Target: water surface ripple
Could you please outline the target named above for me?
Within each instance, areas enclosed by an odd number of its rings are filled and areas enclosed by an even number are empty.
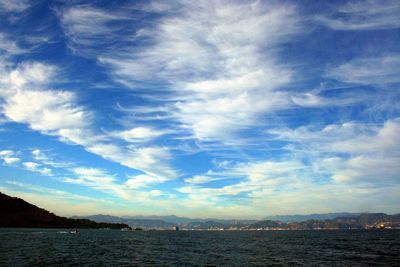
[[[302,231],[233,231],[217,232],[161,231],[140,231],[126,232],[114,230],[83,230],[78,234],[69,234],[68,230],[42,229],[0,229],[0,266],[159,266],[295,266],[363,266],[367,265],[400,266],[400,230]]]

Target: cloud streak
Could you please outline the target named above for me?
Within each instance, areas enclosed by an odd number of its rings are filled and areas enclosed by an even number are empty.
[[[329,70],[327,74],[331,77],[343,82],[367,85],[386,85],[396,83],[400,83],[400,79],[398,74],[398,70],[400,67],[400,54],[389,54],[391,55],[386,55],[374,57],[363,57],[355,58],[347,62]]]
[[[180,123],[180,128],[199,140],[217,140],[232,139],[236,132],[254,125],[258,117],[263,113],[286,108],[292,104],[289,97],[281,88],[292,81],[292,70],[280,62],[276,52],[276,47],[301,31],[301,20],[296,14],[296,8],[291,5],[277,5],[270,2],[264,4],[260,2],[228,3],[218,2],[210,4],[202,1],[195,3],[179,2],[179,9],[171,15],[162,16],[155,26],[137,29],[134,38],[145,41],[151,45],[142,46],[130,43],[131,37],[127,37],[116,44],[113,53],[100,52],[97,56],[99,63],[110,69],[115,81],[121,82],[133,90],[143,86],[152,88],[154,83],[166,87],[166,111],[175,122]],[[118,18],[106,16],[102,16],[100,21],[85,25],[85,32],[75,26],[90,18],[89,14],[97,12],[95,8],[86,7],[78,11],[79,7],[73,7],[64,12],[61,19],[68,35],[81,34],[90,44],[85,44],[78,40],[70,39],[74,44],[84,49],[94,44],[99,38],[97,34],[99,24],[108,32],[115,34],[116,29],[111,23]],[[82,15],[78,18],[72,14],[71,10]]]
[[[324,25],[335,30],[354,31],[382,30],[387,29],[395,29],[400,27],[400,21],[397,14],[400,12],[400,5],[398,1],[394,0],[387,0],[383,1],[373,0],[367,0],[365,1],[351,1],[341,6],[332,14],[328,16],[318,16],[316,20]]]
[[[140,147],[140,143],[135,146],[126,147],[110,143],[111,135],[99,132],[91,122],[94,115],[78,103],[77,95],[70,91],[48,89],[56,75],[57,70],[53,66],[35,62],[30,63],[24,63],[13,69],[4,69],[0,81],[1,91],[0,95],[3,101],[1,108],[2,114],[10,121],[25,124],[34,130],[46,135],[54,136],[67,143],[80,145],[86,150],[102,157],[119,163],[130,168],[137,169],[150,175],[161,176],[166,176],[165,180],[177,178],[177,173],[166,163],[171,157],[167,148],[152,146]],[[144,132],[142,128],[136,128],[136,135],[143,140],[144,134],[153,133],[149,130]],[[121,131],[122,137],[133,137],[126,134],[132,134],[132,132]],[[26,166],[29,170],[39,170]]]

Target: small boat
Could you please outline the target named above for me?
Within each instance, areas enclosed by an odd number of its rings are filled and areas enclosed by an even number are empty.
[[[131,231],[132,229],[128,227],[123,227],[125,228],[121,228],[121,231]]]
[[[75,229],[69,232],[72,234],[78,234],[79,232],[79,230],[77,229]]]

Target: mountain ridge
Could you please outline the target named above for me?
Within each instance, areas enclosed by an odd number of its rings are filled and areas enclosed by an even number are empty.
[[[232,220],[210,219],[194,219],[172,215],[166,216],[130,216],[122,217],[107,215],[75,216],[71,218],[61,217],[27,202],[22,199],[6,195],[0,192],[0,227],[31,227],[54,228],[111,228],[118,229],[132,227],[138,228],[167,230],[177,226],[180,228],[188,230],[294,230],[337,229],[351,229],[388,228],[400,228],[400,214],[389,215],[384,213],[359,213],[361,214],[347,213],[313,214],[309,216],[341,216],[331,219],[320,220],[310,219],[299,222],[287,222],[279,220]],[[158,219],[163,218],[175,220],[175,222],[168,222]],[[177,223],[180,219],[181,223]]]
[[[74,219],[58,216],[53,213],[27,202],[20,198],[9,196],[0,192],[0,227],[17,227],[38,228],[108,228],[119,229],[127,227],[129,226],[125,224],[111,223],[100,223],[85,219]]]
[[[302,214],[286,215],[278,215],[268,216],[263,219],[264,220],[273,220],[285,222],[300,222],[308,220],[322,220],[333,219],[339,217],[355,217],[363,213],[338,212],[334,212],[336,213],[316,213],[308,214],[300,215]]]
[[[341,216],[330,219],[320,220],[310,219],[299,222],[286,222],[278,220],[264,220],[245,222],[241,222],[238,220],[225,220],[225,222],[209,219],[203,219],[199,221],[195,219],[186,218],[188,221],[176,224],[160,220],[142,219],[131,219],[134,217],[121,217],[105,215],[95,215],[83,217],[73,217],[76,218],[87,218],[99,222],[107,220],[107,222],[122,222],[127,224],[132,227],[139,227],[147,229],[170,229],[176,225],[183,229],[192,230],[206,230],[229,229],[233,230],[266,229],[310,230],[315,229],[358,229],[379,227],[379,225],[383,223],[389,227],[400,227],[400,214],[388,215],[384,213],[361,213],[357,215],[350,213],[334,213]],[[163,216],[152,216],[159,218]],[[333,216],[331,213],[329,216]]]

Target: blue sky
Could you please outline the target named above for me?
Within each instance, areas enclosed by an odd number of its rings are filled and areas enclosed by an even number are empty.
[[[0,0],[0,191],[20,197],[62,215],[105,214],[124,215],[149,214],[228,218],[259,218],[274,214],[300,214],[342,211],[400,213],[400,105],[400,1],[67,1]]]

